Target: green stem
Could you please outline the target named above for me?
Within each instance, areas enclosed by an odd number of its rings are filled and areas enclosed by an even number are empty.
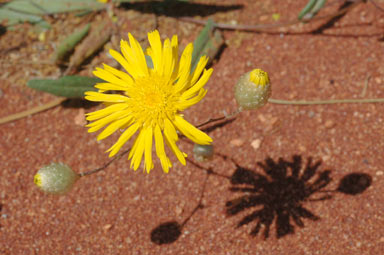
[[[276,99],[270,98],[268,101],[269,103],[287,105],[315,105],[336,104],[357,103],[382,103],[384,102],[384,98],[368,99],[342,99],[320,100],[286,100]],[[205,122],[196,126],[199,128],[205,125],[215,122],[231,118],[235,116],[242,111],[238,107],[238,109],[229,115],[222,116],[217,118],[212,118]]]
[[[377,103],[384,102],[384,98],[370,99],[344,99],[324,100],[313,100],[309,101],[305,100],[286,100],[274,99],[270,98],[267,102],[276,104],[295,105],[312,105],[329,104],[333,104],[354,103]]]

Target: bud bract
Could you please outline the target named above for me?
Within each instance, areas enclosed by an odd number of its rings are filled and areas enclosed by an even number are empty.
[[[240,77],[239,81],[235,86],[235,98],[239,106],[239,109],[242,110],[256,109],[262,107],[267,103],[269,98],[271,94],[271,87],[269,78],[268,74],[260,69],[255,69]]]
[[[193,150],[193,154],[196,161],[201,162],[207,161],[212,159],[213,158],[214,150],[213,145],[203,145],[195,144]]]
[[[34,182],[39,188],[45,192],[53,194],[63,194],[71,190],[72,187],[79,177],[79,175],[73,171],[70,167],[64,164],[60,163],[52,163],[49,165],[43,166],[36,174],[34,177]]]

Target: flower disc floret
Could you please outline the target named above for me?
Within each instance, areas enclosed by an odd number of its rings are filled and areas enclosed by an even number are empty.
[[[207,92],[204,88],[212,73],[212,69],[205,69],[208,60],[206,56],[201,57],[194,71],[191,73],[191,63],[193,47],[193,43],[187,44],[179,60],[178,51],[178,41],[177,36],[173,36],[171,40],[166,38],[162,44],[158,30],[148,33],[150,47],[144,52],[138,42],[130,33],[128,34],[129,42],[121,40],[121,53],[110,49],[110,54],[124,68],[125,72],[104,64],[104,68],[98,68],[92,73],[105,81],[94,86],[100,90],[97,92],[91,91],[84,93],[87,100],[104,103],[106,108],[87,114],[89,133],[105,128],[98,136],[98,140],[104,139],[118,130],[123,130],[122,134],[114,145],[108,149],[110,158],[117,154],[125,143],[137,133],[128,157],[131,161],[131,168],[137,170],[141,163],[143,156],[145,163],[144,168],[148,172],[154,167],[152,157],[153,140],[157,156],[160,160],[164,172],[168,172],[172,164],[165,151],[165,142],[182,164],[186,164],[185,157],[188,156],[175,145],[178,140],[178,131],[197,144],[208,145],[213,141],[208,135],[201,131],[185,120],[181,112],[202,100]],[[146,57],[152,60],[153,67],[147,65]]]

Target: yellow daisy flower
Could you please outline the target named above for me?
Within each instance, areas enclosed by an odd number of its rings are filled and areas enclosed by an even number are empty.
[[[145,169],[148,173],[154,167],[152,157],[153,137],[155,142],[156,155],[160,160],[163,170],[167,173],[172,165],[165,151],[164,141],[182,164],[186,164],[186,154],[179,149],[176,144],[178,140],[178,131],[197,144],[208,145],[213,141],[208,135],[201,131],[185,120],[180,112],[199,102],[205,95],[207,91],[203,88],[212,74],[212,69],[205,69],[208,60],[206,56],[201,57],[194,71],[191,74],[191,63],[193,47],[192,43],[188,44],[184,50],[179,61],[178,52],[178,41],[177,36],[173,36],[171,40],[167,38],[162,45],[159,32],[156,30],[147,34],[150,46],[144,53],[138,41],[129,33],[129,42],[122,40],[120,45],[122,54],[114,50],[110,50],[111,56],[121,64],[127,72],[120,71],[104,63],[104,69],[98,68],[92,73],[105,81],[94,86],[100,90],[98,92],[90,91],[85,93],[85,99],[96,102],[104,102],[106,108],[87,114],[87,121],[94,121],[86,126],[90,128],[87,132],[94,132],[106,127],[98,136],[98,140],[104,139],[119,129],[124,131],[115,144],[108,149],[109,157],[113,157],[134,134],[138,133],[129,154],[128,158],[131,162],[131,168],[137,170],[140,165],[144,154],[145,162]],[[146,57],[152,59],[153,67],[147,65]],[[114,91],[122,91],[116,95]],[[113,93],[104,93],[111,90]]]

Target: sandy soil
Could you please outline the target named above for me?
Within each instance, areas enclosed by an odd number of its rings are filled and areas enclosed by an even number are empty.
[[[298,254],[384,254],[384,159],[384,145],[383,104],[346,104],[299,106],[268,104],[261,110],[241,113],[236,119],[207,129],[214,140],[216,155],[211,162],[195,164],[189,162],[186,167],[176,162],[169,174],[163,174],[158,160],[154,170],[149,175],[140,170],[135,172],[130,169],[127,159],[119,159],[104,171],[81,179],[70,193],[64,196],[52,196],[40,192],[33,183],[33,176],[40,167],[51,162],[65,162],[78,172],[94,169],[106,163],[109,157],[103,152],[117,139],[117,134],[103,142],[96,142],[96,134],[89,134],[81,121],[84,113],[101,107],[79,101],[69,101],[56,108],[0,126],[0,254],[9,254]],[[237,109],[233,94],[233,86],[242,74],[254,68],[261,68],[270,74],[274,99],[301,100],[359,98],[384,98],[383,35],[384,13],[367,3],[359,5],[329,27],[324,27],[325,21],[296,25],[259,33],[223,31],[227,46],[213,65],[214,73],[207,85],[208,93],[205,99],[185,113],[185,118],[195,124]],[[50,18],[53,28],[47,32],[45,41],[39,40],[37,32],[29,25],[23,25],[15,31],[9,31],[1,35],[0,117],[15,113],[55,100],[53,96],[27,88],[25,83],[33,77],[58,77],[62,71],[50,62],[55,45],[85,20],[71,15],[59,15],[56,19]],[[193,1],[203,4],[215,4],[232,8],[182,6],[176,10],[162,10],[168,15],[158,15],[158,28],[163,38],[178,34],[182,45],[194,39],[202,27],[177,20],[174,16],[188,15],[201,19],[213,18],[218,22],[244,24],[273,23],[272,14],[279,13],[281,22],[293,20],[306,1],[278,1],[227,0],[223,1]],[[80,71],[81,75],[91,75],[91,71],[102,63],[113,63],[106,53],[131,31],[137,38],[145,38],[146,33],[154,28],[154,16],[149,5],[137,4],[116,10],[119,30],[101,52]],[[192,144],[182,139],[179,144],[193,162]],[[333,13],[341,4],[337,1],[331,1],[321,14]],[[94,17],[95,21],[105,18],[103,11]]]

